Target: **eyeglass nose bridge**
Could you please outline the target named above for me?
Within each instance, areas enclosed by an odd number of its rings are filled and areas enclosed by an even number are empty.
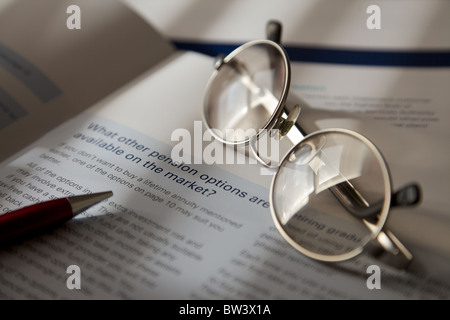
[[[288,134],[288,133],[295,124],[300,114],[301,110],[300,106],[298,104],[294,106],[293,110],[289,113],[287,117],[285,119],[282,114],[277,120],[277,121],[274,126],[273,129],[278,130],[279,137],[280,139]]]
[[[269,138],[281,140],[285,136],[286,136],[295,124],[300,114],[301,110],[300,106],[297,103],[285,118],[283,113],[276,118],[274,125],[268,130]],[[275,172],[279,165],[279,162],[272,162],[274,161],[264,159],[260,154],[257,144],[258,139],[262,136],[255,135],[249,139],[249,148],[255,158],[260,164],[269,169],[273,169]]]

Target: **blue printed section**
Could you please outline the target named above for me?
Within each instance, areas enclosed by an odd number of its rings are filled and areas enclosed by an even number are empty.
[[[0,43],[0,66],[4,67],[9,72],[23,83],[44,103],[48,102],[61,94],[61,90],[37,68],[25,59],[12,50]]]
[[[26,111],[20,106],[18,102],[13,99],[13,98],[0,88],[0,130],[12,123],[18,119],[26,115]]]
[[[303,46],[285,46],[289,58],[293,61],[319,63],[324,63],[354,65],[405,67],[450,67],[450,50],[434,51],[420,51],[416,52],[408,51],[346,50],[342,49],[318,48]],[[174,40],[175,46],[180,50],[186,50],[195,51],[214,56],[221,54],[228,54],[241,44],[228,44],[197,42],[190,42]]]

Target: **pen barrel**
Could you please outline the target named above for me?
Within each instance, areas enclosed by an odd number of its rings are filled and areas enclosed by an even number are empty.
[[[58,199],[22,208],[15,211],[0,215],[0,245],[9,244],[10,241],[15,241],[29,237],[46,230],[54,227],[67,221],[73,217],[72,208],[68,199],[64,198],[62,199]]]

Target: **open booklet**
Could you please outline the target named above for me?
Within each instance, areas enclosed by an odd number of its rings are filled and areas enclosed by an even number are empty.
[[[97,298],[102,299],[290,299],[313,298],[448,298],[450,293],[448,274],[449,258],[438,248],[431,248],[407,232],[409,244],[417,259],[409,272],[403,272],[382,265],[381,290],[369,290],[367,266],[378,262],[365,257],[340,265],[319,263],[303,256],[282,239],[273,224],[268,207],[270,176],[262,176],[257,165],[238,165],[180,164],[171,160],[172,132],[182,127],[194,132],[194,121],[201,121],[204,90],[213,68],[213,59],[198,53],[176,53],[148,26],[124,7],[112,3],[95,1],[95,7],[82,2],[86,19],[105,24],[97,30],[94,25],[84,24],[81,31],[91,40],[73,43],[72,34],[64,32],[66,43],[38,41],[39,45],[10,38],[12,33],[0,32],[1,90],[3,97],[2,108],[12,115],[0,128],[3,162],[0,167],[0,212],[6,212],[29,204],[70,195],[112,190],[115,196],[90,209],[58,229],[0,251],[0,298],[75,299]],[[69,58],[73,49],[79,51],[75,56],[85,53],[79,62],[61,63],[67,67],[63,72],[54,67],[58,59]],[[49,23],[48,33],[59,32],[49,19],[59,14],[34,8],[33,13]],[[7,65],[25,67],[39,79],[27,83]],[[70,286],[68,268],[75,265],[81,270],[80,289]],[[19,2],[4,9],[9,15],[26,13],[29,3]],[[55,55],[51,58],[33,54],[47,50]],[[89,45],[93,45],[97,51],[91,55]],[[73,76],[70,81],[57,72]],[[44,136],[33,142],[33,138],[45,132]],[[142,42],[148,39],[150,45],[144,48]],[[97,63],[104,67],[96,70]],[[48,4],[55,1],[39,1]]]
[[[120,2],[103,0],[89,1],[61,1],[45,0],[33,3],[22,0],[17,1],[1,0],[0,5],[0,20],[2,24],[0,31],[0,77],[1,81],[0,96],[0,133],[11,138],[2,140],[2,148],[0,152],[0,160],[24,147],[31,141],[57,125],[79,113],[159,62],[174,52],[173,47],[147,23]],[[70,5],[78,5],[80,12],[81,30],[68,29],[66,24],[73,13],[65,13]]]

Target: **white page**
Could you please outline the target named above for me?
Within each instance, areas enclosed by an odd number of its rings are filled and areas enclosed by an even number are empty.
[[[419,242],[428,250],[436,251],[450,257],[450,222],[448,192],[450,188],[450,172],[447,167],[450,160],[450,153],[446,142],[450,137],[448,128],[450,92],[447,85],[450,81],[448,62],[450,44],[447,31],[450,27],[450,2],[440,0],[375,2],[352,0],[320,1],[315,0],[255,1],[224,2],[216,1],[203,2],[171,0],[169,6],[167,1],[124,0],[127,4],[153,23],[167,36],[182,43],[198,45],[203,49],[217,50],[214,45],[235,45],[251,40],[265,38],[265,24],[272,19],[280,21],[283,27],[282,42],[288,52],[292,52],[290,98],[291,105],[300,101],[303,106],[299,121],[308,133],[321,128],[341,127],[353,129],[365,135],[378,146],[387,160],[391,172],[394,189],[398,189],[407,183],[416,182],[422,186],[423,198],[419,207],[394,210],[388,222],[391,228],[412,243]],[[381,12],[381,30],[369,30],[365,23],[370,16],[365,9],[374,4],[379,5]],[[318,50],[305,58],[302,49]],[[346,63],[341,61],[342,50],[347,51]],[[367,64],[357,62],[364,58]],[[398,58],[400,52],[406,55]]]
[[[93,1],[85,0],[68,1],[52,0],[30,1],[26,0],[10,1],[1,0],[0,5],[0,135],[2,142],[0,160],[24,147],[41,135],[90,106],[148,69],[174,52],[173,47],[154,29],[131,10],[118,1],[100,0]],[[68,29],[66,22],[72,15],[65,12],[70,5],[77,5],[80,9],[80,29]]]
[[[58,128],[0,167],[0,198],[1,210],[27,204],[30,195],[42,200],[50,197],[107,190],[113,190],[115,195],[53,232],[0,251],[0,297],[5,298],[163,298],[242,299],[355,298],[448,298],[448,258],[413,247],[417,260],[411,273],[399,272],[383,266],[382,290],[368,290],[365,260],[361,259],[342,267],[315,262],[303,256],[290,247],[276,231],[264,202],[255,203],[254,197],[268,202],[268,188],[263,186],[270,177],[258,178],[259,167],[249,165],[228,165],[225,169],[208,165],[191,165],[187,168],[177,168],[148,154],[170,155],[173,143],[168,136],[174,128],[192,128],[192,121],[200,119],[204,87],[212,69],[211,59],[187,53],[153,73],[149,72],[85,113]],[[78,265],[81,270],[81,290],[69,290],[66,286],[68,265]],[[202,174],[223,181],[217,185],[205,184]],[[190,182],[185,185],[166,175],[169,171]]]
[[[411,130],[438,137],[448,137],[449,133],[447,121],[450,117],[450,112],[447,106],[450,95],[445,84],[450,81],[450,68],[446,68],[366,66],[355,66],[339,64],[324,64],[295,62],[292,69],[292,75],[291,94],[301,98],[308,106],[317,111],[329,111],[330,118],[335,111],[347,113],[350,117],[364,119],[368,122],[383,125],[392,125],[403,129],[408,129],[405,134]]]
[[[354,0],[319,1],[313,0],[258,1],[252,0],[222,3],[218,1],[203,2],[174,0],[166,1],[125,0],[124,2],[153,24],[167,36],[196,50],[218,53],[216,45],[229,45],[229,47],[252,40],[266,38],[265,27],[268,21],[274,19],[282,23],[282,43],[292,55],[292,80],[291,91],[299,96],[312,107],[332,111],[343,111],[367,115],[366,119],[415,129],[428,134],[449,135],[446,120],[450,117],[447,102],[450,98],[446,84],[450,79],[448,59],[450,44],[446,30],[450,29],[450,2],[438,0],[405,2],[401,0],[378,3]],[[381,8],[381,30],[369,30],[365,24],[369,16],[366,9],[375,3]],[[346,58],[342,59],[343,51],[347,52]],[[317,51],[305,54],[309,50]],[[402,58],[397,54],[406,54]]]
[[[450,43],[448,36],[450,3],[444,0],[412,1],[397,0],[385,1],[337,0],[332,1],[308,0],[252,0],[230,1],[213,0],[207,1],[185,0],[122,0],[157,27],[165,35],[178,41],[225,43],[241,43],[265,37],[265,24],[272,19],[279,20],[283,25],[283,42],[287,45],[302,45],[318,47],[350,48],[406,50],[420,49],[439,50],[448,50]],[[378,5],[381,10],[381,30],[368,30],[366,23],[371,15],[366,11],[370,5]]]

